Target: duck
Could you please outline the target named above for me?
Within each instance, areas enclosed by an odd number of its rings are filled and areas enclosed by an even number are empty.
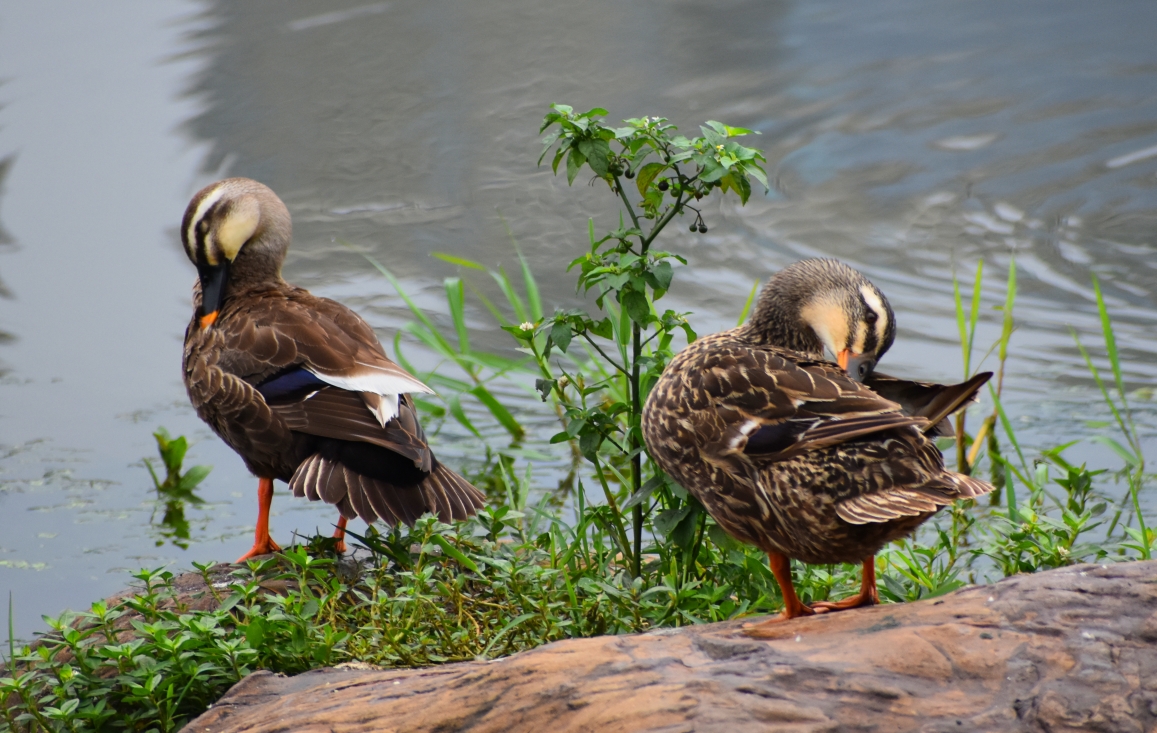
[[[281,550],[269,533],[269,513],[276,479],[285,482],[294,495],[335,505],[339,513],[335,534],[337,551],[345,552],[345,531],[349,520],[359,516],[368,523],[410,524],[429,511],[446,523],[467,518],[483,506],[486,498],[476,487],[437,460],[422,429],[412,395],[433,393],[428,386],[389,359],[370,325],[346,306],[285,282],[280,272],[292,239],[291,215],[282,200],[266,185],[247,178],[230,178],[208,185],[193,196],[183,216],[180,233],[184,249],[199,274],[193,290],[194,313],[184,334],[183,377],[188,396],[198,416],[241,457],[250,472],[258,478],[258,515],[253,546],[237,562]]]
[[[835,259],[808,259],[778,271],[764,287],[746,324],[695,340],[670,361],[648,394],[641,421],[644,440],[654,464],[697,499],[724,532],[765,552],[784,599],[784,612],[754,629],[799,617],[879,603],[874,556],[889,542],[908,536],[942,507],[993,491],[989,483],[947,469],[933,437],[951,434],[946,417],[970,402],[992,375],[986,371],[956,386],[917,382],[875,373],[875,366],[895,340],[895,315],[885,295],[858,271]],[[792,586],[790,560],[811,564],[863,563],[861,592],[841,601],[803,604]]]

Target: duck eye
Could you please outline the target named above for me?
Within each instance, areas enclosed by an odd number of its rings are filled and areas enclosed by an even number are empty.
[[[875,325],[878,319],[878,316],[874,310],[868,309],[866,314],[864,317],[864,322],[870,326]]]

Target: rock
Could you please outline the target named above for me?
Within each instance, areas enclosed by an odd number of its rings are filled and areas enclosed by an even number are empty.
[[[236,685],[222,700],[186,728],[190,733],[241,731],[470,731],[474,733],[532,731],[720,731],[727,733],[754,731],[1091,731],[1151,733],[1157,729],[1157,565],[1157,561],[1072,567],[965,589],[941,598],[910,604],[880,606],[796,620],[762,629],[764,638],[746,636],[741,622],[558,642],[496,661],[460,663],[422,669],[325,668],[290,678],[259,671]]]

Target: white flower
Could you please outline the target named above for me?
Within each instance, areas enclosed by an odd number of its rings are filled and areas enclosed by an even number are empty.
[[[520,329],[524,331],[532,331],[535,325],[529,322],[524,322],[520,325]]]

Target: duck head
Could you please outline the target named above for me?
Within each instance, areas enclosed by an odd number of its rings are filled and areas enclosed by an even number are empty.
[[[895,335],[894,314],[886,298],[878,288],[857,271],[834,259],[811,259],[795,263],[774,275],[764,287],[746,328],[760,342],[801,352],[822,359],[825,349],[831,352],[848,375],[860,381],[870,375],[877,362],[891,346]]]
[[[257,181],[244,178],[229,178],[207,186],[193,196],[184,214],[181,229],[182,242],[189,258],[198,269],[201,298],[199,313],[201,329],[208,328],[214,323],[228,293],[246,285],[281,281],[280,271],[291,239],[291,220],[287,208],[272,190]]]

